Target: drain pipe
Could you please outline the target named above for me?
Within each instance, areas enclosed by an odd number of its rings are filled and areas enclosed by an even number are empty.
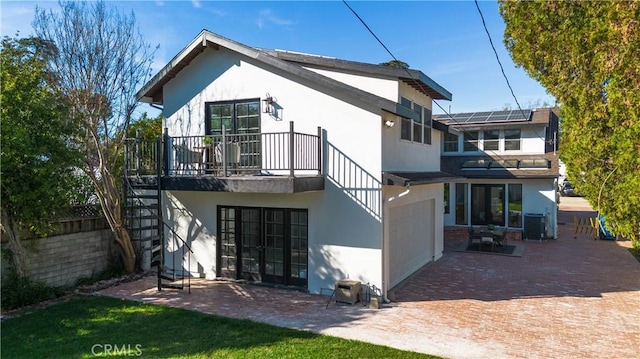
[[[387,204],[383,203],[382,208],[382,224],[383,228],[382,249],[382,275],[383,273],[382,282],[382,300],[387,304],[391,302],[387,295],[388,289],[388,273],[387,269],[388,263],[388,252],[386,247],[386,243],[388,239],[385,223],[388,217],[384,214],[386,205]],[[388,203],[407,195],[410,191],[410,182],[405,185],[405,190],[398,194],[389,198],[384,202]]]

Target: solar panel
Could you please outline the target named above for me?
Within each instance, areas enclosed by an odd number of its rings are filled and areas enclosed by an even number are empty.
[[[529,121],[533,110],[508,110],[506,111],[492,111],[480,112],[462,113],[447,115],[439,115],[433,117],[440,121],[451,123],[467,124],[484,123],[507,122]]]

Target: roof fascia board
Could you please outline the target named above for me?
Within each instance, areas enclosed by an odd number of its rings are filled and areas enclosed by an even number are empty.
[[[384,66],[319,56],[301,54],[282,51],[266,51],[276,57],[285,60],[299,63],[307,65],[313,65],[324,68],[355,72],[371,75],[372,74],[408,81],[417,81],[421,82],[442,96],[440,99],[448,100],[452,100],[452,94],[422,72],[418,70],[396,68],[388,66]]]
[[[137,99],[143,98],[146,92],[150,89],[166,75],[183,59],[200,44],[213,43],[243,55],[284,71],[319,84],[328,88],[340,91],[354,99],[363,101],[389,112],[396,113],[397,109],[397,102],[392,101],[338,81],[299,66],[277,58],[257,49],[244,45],[212,33],[204,29],[190,44],[177,55],[137,93]]]

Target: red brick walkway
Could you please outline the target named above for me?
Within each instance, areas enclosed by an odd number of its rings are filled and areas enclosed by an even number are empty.
[[[574,239],[572,232],[572,215],[588,210],[578,202],[574,208],[564,204],[559,217],[560,239],[543,242],[517,242],[525,247],[523,257],[510,257],[452,251],[463,239],[448,239],[445,244],[445,255],[438,261],[427,266],[396,291],[396,301],[378,310],[332,303],[326,310],[327,297],[261,286],[202,280],[194,280],[191,294],[178,291],[156,292],[153,277],[107,289],[100,294],[190,309],[237,318],[245,318],[277,325],[307,330],[452,358],[640,358],[640,265],[627,250],[630,242],[594,241],[584,236]]]

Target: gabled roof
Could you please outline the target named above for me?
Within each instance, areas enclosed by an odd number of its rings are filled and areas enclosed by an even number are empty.
[[[419,70],[398,68],[394,67],[338,59],[324,56],[320,56],[280,50],[263,50],[261,50],[275,57],[291,62],[311,67],[328,69],[343,72],[396,79],[404,82],[411,86],[418,91],[434,99],[451,100],[452,94]]]
[[[404,110],[398,103],[362,90],[304,68],[300,64],[303,58],[307,58],[307,62],[311,63],[311,55],[300,55],[295,62],[286,56],[275,56],[273,51],[267,51],[247,46],[213,33],[204,30],[180,52],[135,94],[140,101],[159,104],[163,103],[163,86],[173,78],[195,58],[207,48],[218,49],[222,47],[241,54],[288,73],[313,82],[321,86],[343,93],[345,96],[371,104],[388,112],[409,118],[413,117],[413,112]],[[364,64],[339,60],[331,60],[339,63],[342,70],[358,68],[371,75],[395,77],[402,81],[407,81],[409,76],[405,70],[392,68],[378,65]],[[432,93],[439,98],[451,99],[451,94],[421,72],[414,70],[410,70],[410,74],[416,75],[417,80],[423,93]],[[316,58],[322,59],[326,58],[316,56]]]

